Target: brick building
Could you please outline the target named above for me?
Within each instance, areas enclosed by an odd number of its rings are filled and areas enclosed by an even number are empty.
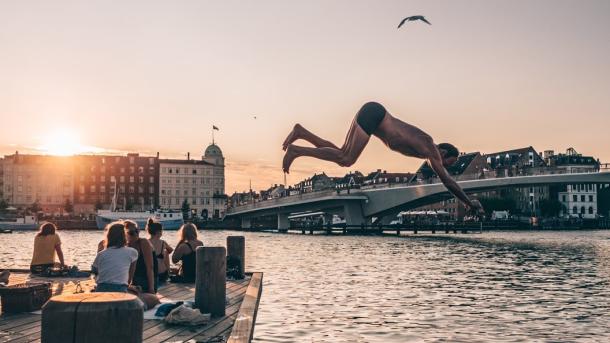
[[[73,193],[75,213],[94,213],[98,209],[110,209],[116,186],[117,209],[130,210],[148,210],[156,207],[158,196],[158,180],[159,176],[158,157],[152,157],[140,156],[136,153],[131,153],[126,156],[80,155],[72,157],[74,162],[74,184]]]

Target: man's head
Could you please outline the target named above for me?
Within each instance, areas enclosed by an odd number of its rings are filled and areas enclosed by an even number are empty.
[[[437,145],[438,148],[440,153],[443,160],[443,165],[445,168],[449,167],[455,163],[456,162],[459,155],[459,151],[456,147],[449,143],[442,143]]]

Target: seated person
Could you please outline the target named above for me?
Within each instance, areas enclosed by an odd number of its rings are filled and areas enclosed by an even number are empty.
[[[169,272],[170,266],[169,255],[172,253],[173,249],[165,240],[161,239],[163,232],[163,227],[161,223],[157,222],[150,218],[147,223],[146,230],[150,236],[149,241],[151,244],[153,249],[154,255],[158,262],[158,280],[160,284],[166,282],[169,277]]]
[[[64,258],[61,246],[61,241],[59,236],[56,232],[57,228],[54,223],[45,222],[40,225],[39,231],[36,235],[34,241],[34,246],[33,255],[30,267],[31,274],[40,274],[46,272],[47,269],[54,267],[55,259],[55,254],[57,254],[60,263],[60,267],[64,268]]]
[[[158,276],[157,272],[158,266],[158,260],[155,258],[153,249],[151,243],[146,239],[139,237],[139,230],[136,222],[125,220],[125,230],[127,237],[127,245],[132,248],[136,249],[138,253],[138,257],[131,284],[133,285],[140,286],[144,292],[152,293],[152,294],[156,293],[158,286]]]
[[[196,271],[196,255],[195,251],[197,247],[204,245],[198,238],[197,229],[195,225],[191,223],[187,223],[182,226],[179,232],[180,239],[172,256],[173,263],[182,262],[179,272],[178,277],[171,278],[173,282],[183,282],[187,283],[195,281]]]
[[[133,275],[138,257],[138,253],[134,248],[126,247],[127,241],[125,235],[125,226],[121,221],[108,224],[104,250],[98,253],[92,265],[92,273],[96,274],[97,292],[127,292],[128,286]]]

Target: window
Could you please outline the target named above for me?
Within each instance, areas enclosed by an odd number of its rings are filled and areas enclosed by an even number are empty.
[[[594,202],[594,196],[593,195],[589,195],[589,202]]]
[[[585,202],[586,200],[585,199],[585,195],[581,195],[581,202]]]
[[[577,195],[573,195],[573,201],[576,202],[578,201],[578,196]]]
[[[196,169],[193,169],[192,172],[192,174],[197,174],[197,173]]]
[[[180,169],[178,168],[176,168],[176,173],[179,174],[180,173]]]
[[[95,185],[91,185],[90,188],[90,193],[95,193],[96,189]]]
[[[173,172],[172,168],[169,168],[168,171],[170,174]]]
[[[585,207],[583,206],[582,205],[580,213],[583,214],[585,214]]]
[[[138,188],[138,193],[140,194],[144,193],[144,187],[141,185],[139,185]]]
[[[138,182],[140,183],[144,183],[144,177],[140,176],[138,178]]]
[[[152,183],[154,183],[154,177],[152,176],[149,177],[149,182]]]
[[[578,214],[578,210],[576,206],[573,206],[573,214]]]
[[[594,214],[594,210],[592,206],[590,206],[588,210],[589,215],[590,214]]]

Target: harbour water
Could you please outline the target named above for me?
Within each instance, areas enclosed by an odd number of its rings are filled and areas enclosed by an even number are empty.
[[[534,232],[485,232],[481,234],[433,235],[420,234],[403,237],[320,236],[215,231],[201,232],[205,245],[225,245],[226,235],[246,235],[247,271],[264,271],[264,287],[255,330],[255,341],[260,342],[508,342],[538,341],[569,342],[610,341],[610,231]],[[60,231],[66,262],[87,269],[94,257],[97,242],[102,238],[102,231]],[[34,232],[16,232],[0,235],[0,268],[27,268],[31,254]],[[173,245],[177,242],[176,232],[164,232],[164,238]]]

